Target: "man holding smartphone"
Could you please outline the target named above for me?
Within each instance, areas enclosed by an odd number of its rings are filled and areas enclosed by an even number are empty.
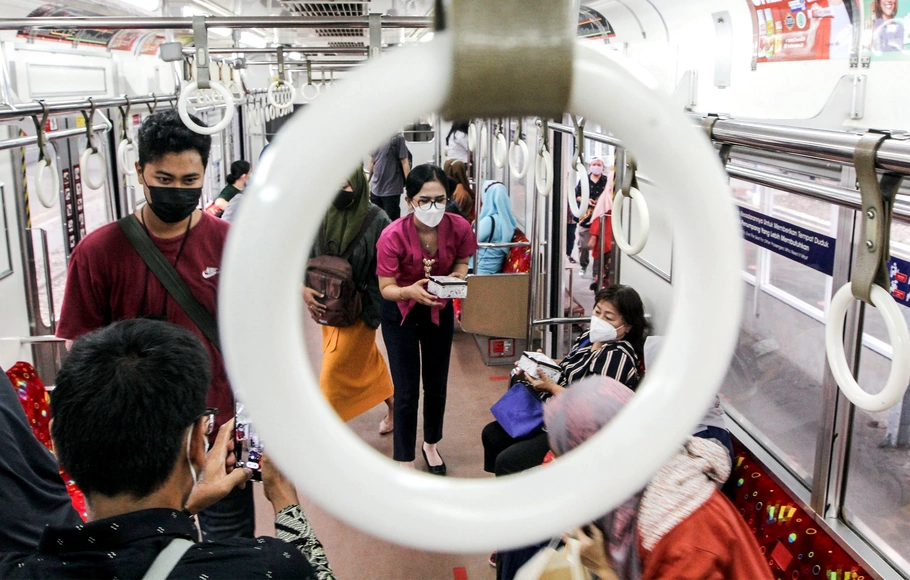
[[[211,317],[215,318],[220,265],[229,224],[198,209],[211,147],[211,137],[193,132],[186,127],[174,109],[149,116],[139,129],[137,170],[147,203],[133,213],[141,232],[174,269],[195,300]],[[214,419],[216,428],[233,418],[234,400],[219,349],[150,269],[119,223],[110,223],[96,230],[79,242],[71,256],[62,310],[56,335],[69,341],[116,321],[143,317],[161,319],[182,326],[195,334],[206,348],[210,362],[211,382],[207,398],[208,406],[220,410]],[[238,490],[199,516],[204,539],[224,539],[234,537],[254,537],[255,517],[252,489]]]

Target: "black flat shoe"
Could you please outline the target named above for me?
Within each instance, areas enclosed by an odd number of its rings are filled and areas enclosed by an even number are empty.
[[[426,463],[429,473],[434,475],[445,476],[446,474],[446,465],[444,461],[441,465],[437,466],[430,466],[425,450],[421,449],[423,457]],[[441,453],[440,456],[441,459]]]

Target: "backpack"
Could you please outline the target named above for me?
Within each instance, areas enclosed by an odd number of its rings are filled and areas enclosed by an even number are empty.
[[[341,256],[323,255],[312,258],[308,261],[306,271],[306,286],[315,290],[324,296],[319,302],[327,308],[323,314],[310,313],[316,323],[323,325],[338,327],[350,326],[358,320],[362,313],[362,289],[356,286],[353,275],[353,269],[349,259],[357,244],[380,211],[379,207],[371,205],[360,230],[345,252]]]

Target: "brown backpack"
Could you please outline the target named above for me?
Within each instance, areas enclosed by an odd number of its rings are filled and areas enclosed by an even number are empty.
[[[358,233],[341,256],[321,255],[310,259],[307,264],[306,273],[306,286],[324,295],[319,301],[327,309],[321,315],[311,311],[312,317],[318,324],[337,327],[352,326],[362,315],[362,289],[356,286],[353,275],[353,269],[349,259],[356,246],[381,209],[373,205],[368,212]],[[323,249],[327,248],[324,242]]]

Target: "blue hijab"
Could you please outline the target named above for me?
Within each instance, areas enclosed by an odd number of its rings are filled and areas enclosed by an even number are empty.
[[[484,182],[482,190],[482,206],[477,225],[478,242],[483,243],[508,243],[512,240],[517,224],[511,210],[511,201],[506,188],[501,182],[489,180]],[[503,264],[508,254],[508,248],[478,249],[478,274],[492,274],[500,272]]]

